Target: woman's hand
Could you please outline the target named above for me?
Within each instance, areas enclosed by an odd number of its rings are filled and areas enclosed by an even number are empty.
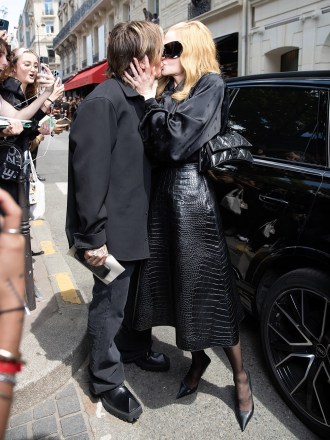
[[[48,92],[52,92],[54,87],[55,79],[55,78],[48,66],[44,65],[42,66],[43,72],[41,72],[37,73],[37,82],[40,88]]]
[[[6,30],[1,30],[0,33],[0,38],[6,42],[7,44],[9,39],[8,32]]]
[[[52,130],[51,131],[49,121],[45,121],[38,129],[39,133],[44,136],[49,135],[50,135]]]
[[[145,100],[156,97],[156,91],[158,82],[156,78],[156,66],[151,67],[148,58],[145,54],[145,56],[142,64],[135,58],[133,58],[133,62],[130,63],[130,67],[133,74],[133,78],[126,70],[124,73],[128,81],[137,92],[143,96],[144,96]],[[143,65],[144,69],[140,66]]]
[[[5,136],[15,136],[20,134],[23,130],[23,126],[21,122],[19,121],[9,121],[10,123],[7,127],[2,130],[2,135]]]
[[[55,81],[53,90],[50,96],[49,97],[50,100],[54,102],[58,99],[61,98],[64,92],[64,86],[62,83],[60,78],[57,78]]]

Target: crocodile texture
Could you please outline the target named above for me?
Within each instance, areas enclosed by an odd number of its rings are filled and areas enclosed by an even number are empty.
[[[239,339],[239,323],[243,316],[241,305],[234,286],[233,276],[215,194],[207,176],[198,173],[198,164],[186,164],[177,168],[162,168],[155,173],[153,185],[154,190],[151,203],[149,219],[149,240],[151,257],[142,264],[135,311],[135,327],[139,330],[161,325],[169,325],[176,327],[176,343],[180,349],[193,351],[215,346],[235,346]]]
[[[200,164],[199,169],[200,171],[221,169],[225,165],[232,165],[238,163],[252,164],[253,160],[253,156],[249,150],[252,146],[242,135],[234,131],[229,131],[224,134],[218,134],[206,143],[200,151]]]

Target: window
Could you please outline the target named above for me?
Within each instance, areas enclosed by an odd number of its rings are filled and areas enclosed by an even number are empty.
[[[45,24],[45,30],[46,34],[53,34],[54,32],[54,23],[51,21],[47,21]]]
[[[47,47],[48,56],[49,60],[49,63],[55,63],[55,50],[54,52],[53,48]]]
[[[291,161],[322,165],[326,165],[326,119],[327,97],[325,92],[313,89],[281,87],[244,87],[232,91],[233,100],[230,110],[230,123],[250,141],[253,146],[252,153],[257,156],[281,159],[285,161]]]
[[[45,15],[54,15],[53,2],[53,0],[44,0],[44,9]]]

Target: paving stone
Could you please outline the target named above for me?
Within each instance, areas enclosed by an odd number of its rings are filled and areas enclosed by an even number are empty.
[[[7,432],[6,440],[27,440],[28,438],[28,434],[27,425],[25,425],[15,428],[12,429],[8,431]]]
[[[43,402],[39,405],[34,408],[33,413],[34,419],[40,419],[54,414],[56,410],[55,404],[53,400],[48,400]]]
[[[77,434],[87,431],[85,423],[82,415],[81,414],[77,414],[77,415],[70,416],[60,420],[63,435],[65,438]]]
[[[73,384],[71,383],[66,386],[60,391],[57,394],[56,392],[55,398],[57,399],[61,399],[61,398],[73,395],[77,395],[76,390]]]
[[[9,426],[12,427],[16,427],[24,424],[32,420],[32,411],[30,408],[30,410],[25,412],[21,414],[16,415],[11,417],[9,421]]]
[[[69,440],[88,440],[92,439],[90,438],[88,433],[87,432],[85,433],[81,433],[77,435],[70,437],[72,436],[66,438]]]
[[[33,432],[34,440],[40,439],[46,436],[50,436],[50,435],[58,432],[58,430],[55,417],[54,416],[50,416],[50,417],[40,419],[33,423],[32,428]]]
[[[45,437],[43,437],[39,440],[63,440],[63,437],[62,437],[57,434],[53,435],[48,436],[48,435]]]
[[[60,418],[61,417],[80,411],[80,403],[78,398],[77,395],[73,395],[57,400],[57,405]]]

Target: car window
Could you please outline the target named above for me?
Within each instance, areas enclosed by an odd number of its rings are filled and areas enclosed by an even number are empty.
[[[281,87],[242,87],[233,91],[233,98],[230,109],[230,124],[249,140],[253,146],[252,152],[254,155],[290,161],[321,165],[326,165],[326,96],[325,92],[314,89]]]

